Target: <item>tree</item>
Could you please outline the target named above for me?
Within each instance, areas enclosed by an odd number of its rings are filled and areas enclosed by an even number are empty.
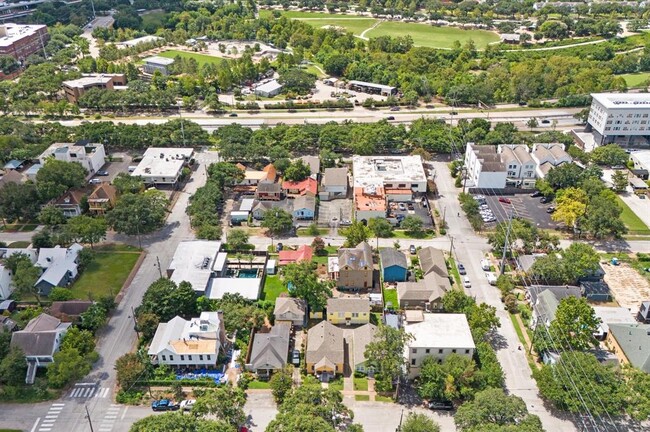
[[[333,294],[327,283],[320,281],[316,272],[316,266],[314,262],[302,261],[301,262],[289,264],[284,267],[282,275],[283,281],[292,296],[304,299],[312,310],[319,310],[324,307],[328,299]]]
[[[241,229],[233,229],[228,232],[228,245],[230,249],[235,250],[242,250],[249,249],[250,244],[249,243],[249,238],[248,233]]]
[[[431,418],[424,414],[417,413],[411,412],[406,417],[401,427],[400,432],[440,432],[440,426],[431,419]]]
[[[261,224],[262,227],[267,228],[272,235],[277,235],[285,233],[291,230],[293,226],[293,216],[288,212],[282,209],[274,208],[263,213],[263,220]]]
[[[555,315],[555,319],[552,321],[548,330],[552,341],[555,341],[553,347],[561,350],[568,349],[584,351],[598,346],[598,342],[594,335],[597,331],[600,323],[600,319],[596,317],[594,310],[587,302],[586,298],[566,297],[560,301]]]
[[[370,231],[366,225],[360,221],[356,220],[352,222],[350,226],[340,229],[339,232],[346,238],[345,242],[343,246],[346,248],[350,248],[355,247],[359,244],[363,242],[367,242],[370,235]]]
[[[246,400],[246,395],[241,388],[226,385],[209,392],[204,396],[197,398],[195,405],[192,409],[192,413],[199,416],[214,415],[219,419],[235,427],[243,425],[246,420],[246,415],[243,408]]]
[[[392,236],[393,227],[386,219],[380,218],[371,218],[368,222],[368,229],[372,232],[375,237],[388,238]]]
[[[135,329],[142,334],[142,338],[146,340],[151,340],[154,336],[160,321],[159,317],[155,313],[147,312],[143,312],[137,316],[137,323]]]
[[[608,145],[596,147],[591,153],[591,161],[599,165],[614,166],[625,166],[629,158],[629,156],[624,149],[617,144],[608,144]]]
[[[620,193],[624,192],[626,190],[628,183],[628,175],[621,170],[616,170],[612,175],[612,181],[613,187],[615,192]]]
[[[282,403],[286,394],[290,391],[293,386],[293,368],[290,364],[282,369],[274,373],[269,381],[269,384],[273,394],[275,400],[278,405]]]
[[[140,235],[150,233],[162,227],[164,223],[166,215],[167,200],[156,191],[153,191],[142,194],[127,194],[122,196],[117,202],[114,208],[106,214],[106,223],[117,232],[132,236],[137,235],[140,242]]]
[[[376,371],[376,388],[380,391],[391,391],[393,387],[393,381],[400,376],[405,363],[404,354],[403,356],[405,346],[413,339],[412,335],[405,332],[403,328],[397,329],[384,325],[380,324],[371,342],[367,344],[364,355],[368,359],[368,363],[374,367]]]
[[[400,226],[409,234],[413,236],[420,236],[423,232],[423,222],[419,217],[409,215],[404,218]]]
[[[280,77],[278,81],[284,86],[283,92],[294,92],[300,94],[307,94],[314,86],[317,78],[311,74],[298,69],[290,69],[280,73]]]
[[[0,362],[0,382],[12,386],[17,386],[25,383],[25,379],[27,368],[24,352],[19,347],[15,347],[10,349],[7,355]]]
[[[569,34],[569,30],[567,24],[561,21],[557,20],[548,20],[541,24],[538,30],[545,38],[552,39],[563,39],[567,38]]]
[[[547,175],[545,180],[554,190],[563,189],[577,186],[583,178],[583,171],[580,167],[573,163],[566,163],[551,169]]]
[[[499,320],[496,316],[496,308],[483,303],[477,305],[475,300],[461,291],[457,290],[450,290],[442,297],[443,308],[446,313],[462,313],[466,315],[474,340],[479,341],[486,340],[488,335],[500,326]]]
[[[29,262],[21,261],[18,265],[13,279],[16,290],[19,293],[27,295],[33,295],[40,307],[39,289],[35,285],[41,274],[40,269],[32,265],[30,260]]]
[[[534,377],[538,384],[541,395],[550,401],[559,409],[576,413],[584,412],[585,408],[594,415],[602,415],[606,413],[613,415],[620,415],[625,406],[626,389],[622,374],[611,365],[600,363],[594,355],[589,353],[566,351],[561,354],[559,359],[555,365],[544,365],[541,370],[532,372]],[[574,370],[580,371],[579,377],[575,376]],[[583,394],[589,394],[590,398],[582,398]]]
[[[540,230],[527,219],[512,219],[509,238],[510,244],[510,249],[518,253],[529,253],[542,251],[549,252],[555,249],[559,242],[558,238]],[[501,257],[507,231],[508,221],[498,223],[495,232],[488,234],[488,240],[496,256]]]
[[[117,192],[121,195],[128,193],[133,193],[133,194],[142,192],[144,189],[144,182],[142,178],[137,176],[132,176],[127,173],[120,173],[112,180],[112,185],[116,188]]]
[[[585,213],[588,200],[584,190],[574,187],[570,187],[559,191],[556,200],[556,210],[550,217],[555,221],[564,223],[568,227],[577,227],[578,221]]]
[[[52,241],[52,237],[50,231],[46,229],[36,232],[32,237],[31,241],[32,245],[35,249],[45,248],[49,248],[54,246],[54,242]]]
[[[80,316],[81,321],[80,326],[94,333],[105,324],[107,317],[107,312],[101,305],[97,304],[93,304],[84,312]]]
[[[592,246],[588,244],[575,242],[571,244],[566,250],[562,251],[562,258],[561,259],[555,254],[550,254],[546,256],[538,258],[530,269],[529,274],[534,277],[539,279],[543,279],[547,282],[563,284],[573,284],[580,278],[589,275],[598,268],[600,257]]]
[[[62,388],[68,383],[80,379],[89,373],[91,369],[91,364],[76,348],[71,348],[66,350],[62,350],[53,354],[54,361],[47,369],[47,374],[48,384],[54,388]]]
[[[302,159],[297,159],[289,164],[289,165],[283,173],[284,179],[290,181],[298,182],[304,180],[310,176],[311,172],[309,165],[305,163]]]
[[[35,185],[31,184],[22,184],[10,182],[0,189],[0,217],[8,222],[12,222],[18,220],[33,220],[39,213],[40,209],[41,199]]]
[[[161,278],[149,286],[145,292],[141,304],[136,310],[136,315],[139,321],[141,314],[148,313],[152,313],[159,317],[160,322],[167,322],[178,315],[185,318],[189,318],[196,315],[197,311],[196,300],[196,296],[190,283],[184,281],[177,285],[169,279]]]
[[[72,238],[81,242],[90,244],[92,249],[94,244],[106,238],[107,224],[103,218],[96,218],[83,215],[72,217],[68,222],[67,228]]]
[[[524,401],[520,397],[512,395],[506,395],[502,389],[495,388],[485,390],[477,393],[474,400],[466,402],[460,406],[454,418],[458,430],[476,432],[483,430],[506,430],[501,428],[505,426],[520,427],[523,423],[528,426],[524,429],[511,429],[515,430],[524,430],[528,432],[544,432],[540,420],[536,415],[529,414]]]
[[[623,367],[622,371],[627,385],[629,394],[628,399],[628,405],[626,409],[626,413],[636,420],[641,421],[646,421],[650,416],[650,374],[628,365]]]
[[[62,211],[58,208],[52,205],[47,205],[40,211],[39,216],[39,222],[43,224],[48,226],[52,226],[61,225],[66,223],[66,219]]]
[[[188,432],[236,432],[238,429],[222,421],[207,420],[199,417],[184,415],[181,413],[166,413],[162,415],[153,415],[143,418],[132,424],[128,432],[149,432],[153,431],[160,432],[175,432],[179,431]]]
[[[28,254],[21,252],[17,252],[19,253],[14,253],[10,255],[4,259],[4,267],[5,267],[15,274],[20,264],[24,262],[24,265],[31,265],[31,260]]]
[[[72,188],[82,187],[85,183],[87,172],[80,163],[74,162],[67,162],[55,159],[49,159],[36,174],[36,182],[39,190],[45,201],[56,198],[69,189]]]
[[[324,240],[320,237],[315,237],[311,245],[315,254],[318,256],[327,256],[328,252],[325,246],[325,244]]]
[[[49,296],[48,296],[51,301],[65,301],[72,300],[74,296],[73,295],[70,289],[66,288],[58,287],[54,287],[50,292]]]
[[[81,355],[85,357],[93,352],[95,348],[95,340],[93,334],[87,330],[83,330],[78,327],[71,327],[64,336],[60,348],[62,350],[73,349],[77,349]]]
[[[539,124],[536,118],[532,117],[526,122],[526,126],[529,127],[530,131],[531,131],[539,126]]]
[[[583,226],[592,236],[598,239],[609,237],[613,237],[618,238],[627,232],[627,228],[620,217],[622,213],[623,209],[615,200],[612,196],[614,193],[605,189],[602,193],[590,200],[589,208]]]
[[[127,390],[131,388],[139,379],[144,378],[144,373],[146,369],[146,364],[141,360],[141,356],[137,353],[127,353],[117,359],[114,368],[116,371],[118,384],[122,389]]]

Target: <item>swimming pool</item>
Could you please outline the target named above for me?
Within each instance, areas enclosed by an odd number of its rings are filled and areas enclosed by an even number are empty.
[[[257,278],[258,273],[258,269],[240,269],[238,273],[238,278]]]

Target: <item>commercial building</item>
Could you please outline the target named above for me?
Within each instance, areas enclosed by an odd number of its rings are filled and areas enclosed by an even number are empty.
[[[113,90],[117,87],[126,85],[126,76],[123,74],[85,74],[82,78],[71,80],[63,81],[62,86],[68,101],[72,103],[77,103],[80,97],[87,91],[93,88],[108,90]]]
[[[352,80],[348,82],[348,87],[350,90],[373,94],[378,94],[384,96],[389,96],[397,94],[397,88],[392,86],[384,85],[361,81]]]
[[[423,313],[424,321],[405,325],[405,332],[413,335],[413,339],[406,345],[404,353],[409,369],[409,378],[413,379],[420,375],[420,369],[425,358],[430,357],[436,361],[441,362],[452,353],[470,358],[474,355],[475,346],[466,316],[462,314],[437,314]]]
[[[26,25],[10,23],[0,24],[0,55],[6,55],[14,57],[16,60],[23,61],[28,57],[38,51],[44,51],[44,47],[49,39],[46,25]]]
[[[164,39],[160,37],[152,35],[145,36],[129,40],[118,43],[115,45],[121,48],[134,47],[137,45],[144,43],[149,43],[154,42],[163,41]]]
[[[91,143],[84,141],[80,141],[76,143],[55,143],[50,146],[38,157],[40,164],[45,165],[48,159],[51,158],[66,162],[78,162],[88,171],[89,175],[92,175],[102,168],[105,163],[105,149],[103,144],[95,143]]]
[[[587,122],[587,130],[593,133],[595,145],[603,145],[611,143],[616,143],[622,145],[647,145],[650,134],[650,94],[646,93],[592,93],[592,102]]]
[[[194,153],[193,148],[152,148],[146,150],[141,161],[130,175],[136,177],[141,177],[146,184],[153,185],[175,185],[178,181],[182,173],[182,169],[190,164]]]
[[[257,86],[254,90],[255,95],[262,97],[266,97],[268,98],[273,97],[281,93],[284,86],[276,80],[272,80],[268,82]]]
[[[187,240],[179,243],[167,270],[167,275],[170,280],[178,284],[184,281],[189,282],[194,290],[198,295],[203,295],[208,288],[214,272],[218,272],[226,265],[221,258],[225,258],[226,254],[220,254],[221,242],[217,241],[199,240]]]
[[[153,75],[157,70],[163,75],[170,75],[169,67],[174,63],[174,58],[169,58],[157,56],[153,56],[144,59],[144,64],[143,69],[145,73]]]

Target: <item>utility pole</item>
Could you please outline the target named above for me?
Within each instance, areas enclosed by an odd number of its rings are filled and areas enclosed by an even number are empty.
[[[450,236],[451,243],[450,248],[449,254],[451,258],[452,255],[452,253],[453,247],[454,237]]]
[[[512,211],[509,216],[508,225],[505,238],[503,250],[503,254],[500,267],[500,272],[502,275],[505,271],[505,267],[507,255],[507,251],[509,244],[509,238],[511,230],[512,222],[512,213],[513,215]]]
[[[91,432],[95,432],[94,431],[92,423],[87,406],[88,405],[84,405],[84,406],[86,413],[86,417],[88,420]]]
[[[163,276],[161,268],[161,264],[158,256],[156,256],[158,271],[159,269],[159,273],[161,280],[163,277]]]
[[[184,147],[186,142],[185,140],[184,127],[182,115],[181,110],[181,105],[179,105],[179,117],[181,121],[181,131],[183,142]]]
[[[137,325],[138,325],[135,312],[133,306],[131,306],[132,316],[135,324],[134,329],[139,340],[140,336],[139,333],[137,329]]]
[[[94,4],[93,0],[89,1],[91,2],[91,6],[93,15],[93,19],[97,18],[96,17],[96,13],[95,11]]]
[[[446,220],[446,205],[443,209],[442,227],[443,228],[445,228]]]

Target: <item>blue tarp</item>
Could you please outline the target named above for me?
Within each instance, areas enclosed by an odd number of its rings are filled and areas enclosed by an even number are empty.
[[[177,371],[176,378],[178,380],[194,380],[204,378],[209,378],[213,379],[216,384],[221,384],[224,377],[224,373],[214,370],[202,369],[198,369],[190,373],[180,373],[180,371]]]

